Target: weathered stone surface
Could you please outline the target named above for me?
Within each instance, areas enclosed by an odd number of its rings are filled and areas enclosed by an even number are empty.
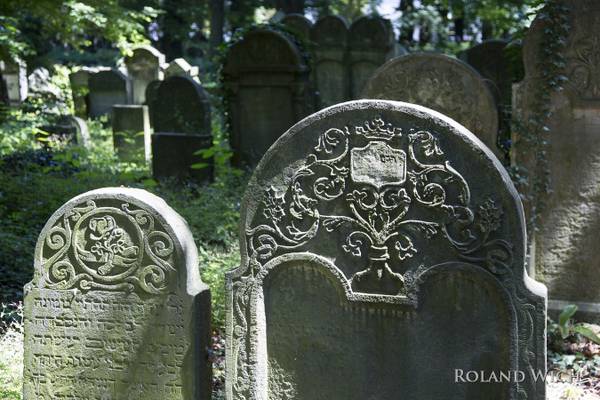
[[[505,170],[492,153],[471,133],[454,121],[432,110],[406,103],[369,100],[339,104],[308,117],[288,130],[265,155],[250,181],[241,207],[241,266],[227,275],[228,305],[227,346],[227,395],[229,399],[391,399],[400,396],[409,399],[545,399],[544,380],[533,382],[532,371],[545,370],[545,288],[525,275],[525,231],[521,201]],[[523,381],[485,384],[455,382],[456,370],[494,372],[523,371]]]
[[[165,60],[165,56],[156,49],[150,46],[141,46],[133,50],[133,54],[125,58],[125,63],[127,70],[132,82],[132,98],[134,104],[144,104],[146,88],[149,83],[154,80],[161,80],[163,77],[161,67]]]
[[[193,66],[188,63],[184,58],[177,58],[169,63],[167,67],[164,72],[166,78],[173,76],[187,76],[193,78],[198,79],[199,70],[197,66]]]
[[[322,108],[345,101],[350,100],[349,71],[347,67],[348,33],[348,27],[347,23],[343,18],[336,16],[325,16],[316,22],[311,31],[311,42],[313,46],[314,61],[314,80],[320,96],[320,107]]]
[[[565,73],[568,79],[562,91],[551,93],[551,117],[544,123],[550,130],[544,134],[547,168],[536,169],[530,141],[525,140],[527,135],[517,136],[514,155],[517,164],[530,170],[529,181],[536,179],[535,171],[549,176],[550,193],[534,193],[524,186],[523,192],[534,199],[533,203],[526,204],[526,210],[530,210],[538,199],[544,211],[539,215],[535,235],[532,265],[535,269],[536,276],[549,287],[550,308],[557,309],[565,302],[578,304],[598,321],[600,317],[600,259],[596,253],[597,239],[600,235],[600,123],[600,2],[585,0],[563,1],[569,9],[570,28],[563,56],[566,62]],[[516,96],[515,109],[528,129],[526,122],[534,116],[535,105],[540,99],[535,97],[537,85],[543,85],[543,76],[539,66],[539,54],[543,49],[546,24],[538,18],[529,31],[524,42],[524,59],[526,76]]]
[[[27,98],[28,92],[27,67],[24,61],[17,59],[9,60],[11,59],[0,60],[0,77],[2,78],[4,87],[7,95],[9,105],[18,105]]]
[[[225,87],[228,93],[229,117],[232,130],[230,142],[234,152],[233,162],[239,166],[254,166],[275,140],[292,125],[310,112],[313,99],[309,89],[308,68],[297,46],[283,34],[269,29],[257,29],[249,32],[241,41],[234,44],[227,55],[223,72]]]
[[[351,25],[349,35],[349,51],[348,62],[350,70],[350,78],[351,98],[355,99],[359,97],[366,83],[376,70],[390,58],[395,55],[394,36],[390,21],[380,17],[374,16],[366,16],[358,19]]]
[[[47,68],[41,67],[37,67],[28,77],[28,90],[30,94],[36,94],[45,98],[52,98],[56,100],[61,99],[61,91],[59,87],[52,83],[50,73]]]
[[[119,157],[124,160],[144,160],[149,164],[151,157],[151,131],[148,107],[144,105],[114,105],[112,111],[112,116],[111,120],[113,135],[113,142],[115,151]]]
[[[299,14],[287,14],[282,18],[281,23],[287,27],[291,32],[305,42],[309,40],[312,22],[303,15]]]
[[[110,114],[113,106],[117,104],[131,104],[131,83],[128,77],[120,71],[116,69],[101,70],[91,74],[88,81],[89,89],[89,117],[98,117],[106,114]]]
[[[191,168],[193,164],[204,163],[212,163],[211,159],[205,159],[194,153],[212,146],[211,111],[207,94],[198,82],[189,77],[174,76],[162,81],[156,91],[156,98],[153,103],[152,118],[155,133],[152,138],[152,152],[154,176],[158,178],[169,176],[180,178],[193,178],[199,180],[209,180],[212,176],[212,168],[195,169]]]
[[[375,72],[367,84],[361,97],[365,98],[404,101],[429,107],[454,119],[465,126],[472,132],[500,157],[501,155],[496,142],[499,122],[497,105],[491,91],[482,77],[474,70],[462,61],[440,54],[421,53],[423,54],[412,54],[392,59]]]
[[[89,131],[87,124],[84,120],[78,117],[70,115],[66,115],[58,118],[55,124],[45,125],[40,128],[51,136],[45,138],[51,141],[58,141],[71,144],[75,144],[86,148],[90,148],[91,142]],[[42,135],[38,137],[46,137]]]
[[[100,71],[96,68],[83,67],[69,75],[69,78],[74,106],[75,116],[82,118],[88,118],[89,102],[89,78],[91,74]]]
[[[72,199],[54,213],[42,231],[36,247],[34,279],[25,288],[24,314],[25,334],[24,379],[24,400],[77,399],[81,400],[112,399],[210,399],[210,368],[205,347],[209,346],[210,297],[209,288],[200,281],[197,252],[192,236],[184,220],[161,199],[143,190],[123,188],[107,188],[88,192]]]

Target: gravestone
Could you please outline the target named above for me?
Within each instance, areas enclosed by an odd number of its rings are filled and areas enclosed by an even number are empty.
[[[120,71],[116,69],[110,69],[108,70],[100,70],[90,75],[88,83],[89,87],[89,116],[94,118],[111,113],[112,107],[117,104],[131,104],[131,83],[128,77]]]
[[[282,18],[281,23],[287,27],[290,31],[300,39],[305,42],[309,41],[312,22],[303,15],[301,14],[288,14]]]
[[[53,83],[50,73],[45,67],[37,67],[28,77],[28,89],[29,95],[36,95],[54,101],[60,101],[62,98],[62,94],[61,90],[57,85]]]
[[[40,235],[36,248],[33,279],[25,288],[24,313],[24,400],[51,399],[210,399],[210,369],[206,349],[209,345],[210,295],[208,287],[200,281],[196,247],[186,222],[161,199],[143,190],[120,187],[95,190],[73,198],[53,214]]]
[[[148,107],[144,105],[114,105],[112,111],[112,116],[111,121],[112,125],[114,149],[119,158],[126,161],[143,160],[149,164],[151,157],[151,128]]]
[[[568,23],[570,27],[562,54],[565,64],[564,70],[559,73],[568,77],[561,91],[539,90],[546,87],[544,73],[540,68],[539,54],[547,48],[547,23],[541,18],[536,19],[525,38],[523,52],[526,75],[516,94],[515,112],[526,129],[516,136],[514,156],[516,164],[527,169],[529,186],[537,182],[544,186],[544,176],[548,176],[549,192],[542,190],[538,193],[529,187],[520,188],[528,200],[525,205],[530,217],[532,208],[539,210],[532,245],[530,266],[537,278],[549,287],[549,309],[557,313],[567,304],[579,305],[578,316],[600,322],[600,259],[596,253],[597,239],[600,235],[600,138],[598,134],[600,127],[600,72],[598,36],[600,32],[600,2],[584,0],[559,3],[568,8]],[[542,122],[549,130],[543,133],[528,124],[531,119],[540,119],[540,114],[536,113],[541,95],[550,95],[549,103],[550,117]],[[541,136],[548,144],[538,148],[528,138],[533,133]],[[543,151],[546,156],[539,162],[533,155]]]
[[[350,78],[350,95],[352,99],[358,99],[367,81],[380,66],[384,64],[387,60],[395,55],[394,36],[393,30],[389,21],[383,18],[375,16],[365,16],[358,19],[351,25],[349,33],[349,44],[348,63]]]
[[[100,69],[85,67],[83,67],[78,70],[70,74],[69,77],[73,101],[75,116],[82,118],[87,118],[89,114],[89,79],[90,75],[98,71]]]
[[[472,132],[500,157],[503,157],[497,145],[497,139],[499,119],[497,107],[493,94],[482,77],[474,70],[462,61],[440,54],[421,53],[402,56],[391,60],[375,72],[368,82],[362,95],[363,98],[384,99],[409,102],[429,107],[450,117],[462,124]]]
[[[228,399],[314,399],[351,400],[404,398],[409,399],[545,399],[544,379],[534,380],[532,372],[545,373],[545,288],[525,275],[525,227],[520,199],[501,163],[473,134],[451,119],[429,109],[406,103],[369,100],[340,104],[314,114],[290,128],[266,154],[250,180],[241,208],[241,267],[227,274],[228,303],[226,388]],[[522,371],[518,378],[492,384],[459,381],[469,371],[486,375]]]
[[[125,58],[125,63],[127,71],[132,83],[132,96],[133,104],[144,104],[146,87],[151,81],[163,79],[163,74],[161,68],[165,61],[165,56],[156,49],[150,46],[142,46],[133,50],[133,54]]]
[[[239,41],[232,46],[228,52],[223,70],[223,79],[226,92],[231,129],[230,143],[234,152],[233,163],[239,166],[254,166],[266,151],[285,130],[310,112],[312,99],[308,76],[309,70],[297,46],[282,33],[267,29],[256,29],[249,32]]]
[[[165,78],[173,76],[188,76],[198,80],[199,70],[197,66],[193,66],[188,63],[184,58],[177,58],[169,63],[168,67],[164,71]]]
[[[317,21],[311,31],[311,41],[314,47],[313,53],[314,55],[314,77],[316,86],[320,95],[320,104],[321,108],[349,100],[350,98],[349,78],[348,69],[346,63],[348,40],[348,26],[346,22],[343,18],[336,16],[325,16]]]
[[[4,59],[0,61],[0,75],[3,81],[3,85],[5,88],[9,105],[17,105],[24,101],[27,98],[28,92],[27,67],[24,61],[17,59]]]
[[[212,179],[212,165],[196,170],[192,165],[211,162],[194,153],[212,147],[211,112],[208,97],[201,85],[190,77],[173,76],[163,81],[158,87],[152,111],[153,115],[154,131],[152,138],[153,173],[156,178],[172,177],[181,178],[191,177],[197,180],[205,181]]]
[[[40,134],[37,135],[38,138],[44,138],[43,143],[56,142],[56,141],[64,143],[78,145],[89,149],[91,146],[91,141],[88,127],[86,121],[78,117],[70,115],[66,115],[58,118],[54,124],[45,125],[40,128],[48,135]]]
[[[153,128],[154,124],[153,118],[157,96],[158,87],[159,87],[162,81],[156,80],[149,83],[146,89],[145,99],[146,99],[145,103],[148,107],[150,118],[150,123]]]

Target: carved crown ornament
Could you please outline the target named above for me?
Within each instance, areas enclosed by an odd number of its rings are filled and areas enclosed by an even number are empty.
[[[339,243],[340,251],[365,263],[359,271],[345,273],[354,292],[403,296],[409,296],[413,267],[408,267],[408,261],[424,249],[432,239],[441,240],[453,249],[456,257],[447,261],[468,261],[477,263],[497,274],[508,272],[512,259],[512,246],[508,241],[496,238],[495,232],[501,227],[503,210],[491,197],[476,206],[472,205],[469,184],[447,159],[435,135],[427,130],[410,130],[406,132],[380,118],[359,125],[328,129],[320,134],[312,152],[283,186],[270,186],[265,189],[255,219],[256,225],[245,230],[249,259],[249,270],[252,275],[263,267],[268,261],[281,254],[297,251],[311,251],[320,242]]]

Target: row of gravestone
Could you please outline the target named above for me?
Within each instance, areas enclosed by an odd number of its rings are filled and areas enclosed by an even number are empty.
[[[546,290],[525,274],[525,231],[521,201],[501,163],[472,133],[443,114],[412,104],[379,100],[365,100],[340,104],[314,114],[289,129],[265,155],[249,183],[242,203],[240,244],[241,266],[227,274],[226,395],[227,400],[306,399],[358,400],[403,397],[411,399],[545,399],[545,346]],[[71,199],[49,219],[36,244],[33,280],[25,288],[24,399],[132,399],[210,399],[210,291],[200,280],[196,246],[186,222],[162,200],[140,189],[112,188],[92,191]]]

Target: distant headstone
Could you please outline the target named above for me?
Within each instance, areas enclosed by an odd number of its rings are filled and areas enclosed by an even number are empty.
[[[0,75],[2,78],[3,82],[8,98],[9,105],[17,105],[24,101],[27,98],[28,92],[27,67],[24,61],[17,59],[4,59],[0,61]]]
[[[88,118],[89,112],[89,78],[91,74],[97,72],[98,70],[94,68],[83,67],[78,70],[70,74],[69,77],[73,101],[75,115],[81,118]]]
[[[314,48],[314,78],[320,96],[321,108],[342,102],[350,100],[349,73],[346,63],[348,40],[348,26],[346,22],[343,18],[336,16],[326,16],[319,19],[313,27],[311,33],[311,41]]]
[[[228,305],[226,389],[228,399],[336,399],[353,400],[401,398],[412,399],[545,399],[545,381],[534,377],[545,372],[545,288],[525,275],[525,229],[520,199],[505,170],[492,153],[463,126],[437,112],[407,103],[367,100],[338,105],[312,115],[286,132],[264,157],[249,184],[242,204],[241,267],[227,274]],[[489,384],[490,374],[513,374],[508,378]]]
[[[133,54],[125,58],[125,63],[127,70],[132,82],[132,98],[134,104],[144,104],[146,88],[149,83],[154,80],[160,80],[164,77],[160,67],[165,61],[165,56],[156,49],[150,46],[142,46],[133,50]]]
[[[428,107],[449,116],[466,127],[472,132],[501,158],[501,154],[497,144],[497,138],[499,121],[497,106],[493,94],[483,78],[474,70],[462,61],[440,54],[421,53],[407,55],[393,59],[377,70],[368,82],[363,93],[362,98],[383,99],[410,102]]]
[[[350,96],[354,99],[359,98],[362,91],[367,81],[377,69],[393,56],[395,51],[393,30],[389,21],[383,18],[375,16],[366,16],[358,19],[351,25],[349,35],[349,49],[348,66],[350,70],[350,85],[351,91]]]
[[[149,164],[151,157],[151,128],[148,107],[144,105],[114,105],[112,111],[112,116],[111,120],[113,135],[113,142],[116,153],[120,159],[129,161],[138,160],[144,160]]]
[[[90,75],[88,83],[89,87],[89,116],[95,118],[103,115],[110,114],[113,106],[117,104],[131,104],[131,83],[128,77],[124,74],[116,69],[109,70],[101,70]]]
[[[62,96],[60,88],[53,83],[50,73],[47,69],[43,67],[39,67],[34,70],[28,77],[28,86],[29,94],[35,94],[40,95],[46,98],[51,98],[55,100],[60,100]]]
[[[305,42],[309,41],[312,22],[303,15],[299,14],[287,14],[280,22],[287,27],[290,31],[292,33]]]
[[[267,29],[257,29],[247,33],[244,38],[233,45],[228,52],[223,70],[225,88],[228,92],[229,117],[232,130],[230,142],[234,152],[233,162],[238,165],[254,166],[266,151],[283,132],[310,112],[312,105],[312,94],[309,89],[309,70],[297,46],[282,33]]]
[[[549,287],[549,308],[557,314],[567,304],[579,305],[578,316],[590,321],[600,322],[600,258],[596,252],[600,229],[600,62],[599,64],[600,2],[581,0],[566,0],[558,3],[568,9],[568,24],[570,28],[563,51],[559,54],[566,61],[562,73],[568,78],[561,91],[547,90],[547,71],[541,69],[540,54],[547,50],[547,31],[551,28],[544,18],[537,17],[525,37],[523,52],[526,76],[519,86],[514,109],[525,131],[516,130],[514,154],[516,165],[529,171],[527,178],[528,185],[520,188],[525,196],[527,213],[531,218],[532,210],[538,210],[532,241],[531,266],[537,278]],[[549,96],[549,119],[538,111],[544,96]],[[529,124],[531,120],[541,120],[547,131]],[[544,146],[536,146],[530,138],[539,138],[548,144]],[[549,184],[548,191],[544,190],[545,182]],[[535,156],[543,153],[543,159]]]
[[[155,106],[157,97],[158,89],[162,81],[156,80],[149,83],[146,89],[145,99],[146,99],[145,103],[148,107],[150,117],[150,121],[152,128],[154,125],[153,117],[155,114]]]
[[[198,79],[199,70],[197,66],[193,66],[188,63],[185,59],[181,58],[177,58],[169,63],[167,67],[164,72],[166,78],[173,76],[187,76],[193,78]]]
[[[157,90],[153,110],[154,133],[152,137],[152,147],[153,169],[154,176],[158,178],[169,177],[183,178],[190,177],[199,180],[210,180],[212,176],[212,164],[198,170],[192,166],[210,162],[196,152],[212,147],[211,111],[208,96],[200,84],[191,78],[187,77],[174,76],[162,81]]]
[[[43,143],[56,141],[68,144],[75,144],[87,148],[91,148],[91,141],[88,127],[86,122],[82,119],[78,117],[70,115],[66,115],[58,118],[55,123],[42,126],[41,129],[46,133],[42,134],[38,134],[38,138],[43,138]]]
[[[210,291],[200,280],[196,247],[186,222],[161,199],[145,191],[120,187],[95,190],[73,198],[53,214],[42,231],[37,244],[34,263],[34,278],[25,288],[24,313],[24,400],[53,399],[162,399],[210,398],[210,368],[206,350],[210,340]]]

